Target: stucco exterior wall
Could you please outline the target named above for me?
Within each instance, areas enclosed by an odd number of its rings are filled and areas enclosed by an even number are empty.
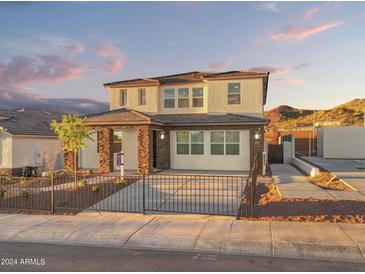
[[[142,87],[112,88],[108,88],[109,94],[110,104],[110,110],[118,109],[122,107],[120,103],[121,101],[120,94],[120,90],[125,89],[127,90],[128,97],[127,104],[125,107],[129,108],[148,113],[152,113],[159,112],[159,92],[157,86],[145,86],[147,87]],[[146,105],[139,105],[139,88],[146,88]]]
[[[263,78],[253,78],[251,79],[225,80],[207,80],[203,83],[183,84],[167,85],[157,86],[112,88],[108,88],[110,99],[110,110],[121,108],[120,101],[120,89],[126,89],[128,94],[128,101],[125,107],[148,113],[223,113],[243,113],[262,114],[263,110]],[[241,104],[228,105],[228,83],[241,83]],[[192,107],[192,88],[203,88],[204,98],[204,102],[203,107]],[[178,88],[189,88],[189,108],[178,108]],[[175,88],[175,108],[164,108],[164,89]],[[140,106],[138,100],[138,92],[139,88],[146,88],[146,105]]]
[[[12,168],[12,135],[4,131],[1,131],[0,134],[0,168]]]
[[[12,136],[12,168],[21,168],[25,166],[31,165],[31,166],[40,164],[41,166],[43,163],[43,152],[47,147],[52,149],[57,147],[61,148],[61,142],[57,138],[47,137],[37,137],[31,136],[27,137],[23,136]],[[63,164],[62,153],[60,153],[60,157],[57,163],[57,169],[63,169]],[[37,162],[36,155],[37,151],[40,153],[41,157]]]
[[[98,169],[99,167],[99,155],[97,151],[97,135],[96,131],[93,131],[90,136],[92,140],[87,139],[85,142],[86,144],[86,148],[81,151],[78,158],[80,168],[89,169]]]
[[[351,126],[353,127],[327,127],[323,128],[323,157],[326,158],[365,159],[365,127]]]
[[[253,79],[229,80],[214,80],[216,81],[208,80],[208,107],[207,111],[213,113],[225,112],[234,113],[253,113],[262,114],[263,110],[263,78],[257,78]],[[228,105],[228,83],[237,83],[238,81],[241,85],[241,103]]]
[[[171,169],[185,169],[208,170],[228,170],[249,171],[250,167],[250,130],[240,130],[240,155],[210,155],[210,130],[204,130],[204,155],[178,155],[176,152],[176,131],[170,131],[170,137],[171,165]]]

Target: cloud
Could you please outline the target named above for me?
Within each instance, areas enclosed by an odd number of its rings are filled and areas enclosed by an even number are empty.
[[[82,71],[82,67],[75,63],[66,60],[62,57],[55,55],[39,55],[35,58],[27,57],[18,55],[12,57],[8,63],[0,63],[0,68],[1,72],[0,77],[0,87],[12,89],[20,89],[25,85],[30,84],[35,82],[46,81],[56,84],[60,84],[61,82],[75,78],[81,75]]]
[[[266,71],[272,73],[279,73],[277,74],[284,73],[289,73],[291,72],[300,70],[310,65],[307,63],[302,63],[302,64],[292,67],[281,67],[265,66],[255,67],[251,67],[247,70],[252,71]]]
[[[288,28],[282,31],[274,33],[269,36],[272,40],[280,41],[284,41],[295,40],[299,41],[316,34],[327,31],[327,30],[341,26],[343,23],[343,21],[337,21],[339,22],[327,23],[329,24],[324,24],[317,26],[303,28],[295,27]]]
[[[210,65],[209,63],[209,68],[212,69],[222,69],[228,66],[233,63],[232,59],[228,58],[230,59],[227,59],[211,63]]]
[[[68,113],[87,114],[96,113],[100,112],[107,111],[109,107],[108,103],[94,100],[90,99],[68,98],[46,98],[42,97],[37,94],[32,94],[19,91],[0,89],[0,109],[14,109],[23,107],[49,111],[55,112]]]
[[[277,78],[270,80],[274,83],[276,83],[280,85],[293,86],[302,86],[308,84],[302,79],[287,79]]]
[[[278,2],[261,2],[263,3],[259,3],[261,4],[257,6],[257,9],[262,10],[264,10],[272,12],[279,12],[280,10],[278,6]]]
[[[315,14],[319,12],[321,10],[317,7],[313,7],[313,8],[305,10],[302,14],[301,18],[304,20],[308,20],[309,19]]]
[[[69,38],[56,36],[50,35],[45,36],[41,37],[41,41],[48,44],[53,48],[60,49],[65,49],[71,53],[80,54],[84,52],[84,46],[79,42]]]
[[[94,45],[94,47],[95,53],[99,56],[104,58],[112,56],[121,56],[121,51],[110,42],[99,42]]]
[[[107,62],[105,68],[106,71],[112,74],[116,74],[123,66],[124,63],[122,59],[115,59]]]

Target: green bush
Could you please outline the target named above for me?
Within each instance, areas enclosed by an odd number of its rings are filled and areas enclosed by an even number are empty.
[[[98,185],[94,185],[92,188],[92,191],[96,193],[99,193],[100,191],[100,187]]]
[[[81,181],[82,185],[87,185],[87,181],[86,178],[83,178]]]

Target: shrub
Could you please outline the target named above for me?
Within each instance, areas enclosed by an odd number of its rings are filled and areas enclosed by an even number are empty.
[[[0,196],[1,198],[4,197],[7,190],[3,188],[1,188],[0,191]]]
[[[85,185],[83,186],[87,185],[88,182],[87,182],[86,178],[83,178],[81,181],[82,185]]]
[[[92,188],[92,191],[96,193],[99,193],[100,191],[100,187],[98,185],[94,185]]]

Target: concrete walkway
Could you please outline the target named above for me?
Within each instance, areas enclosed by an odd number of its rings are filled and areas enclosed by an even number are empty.
[[[7,214],[0,214],[0,242],[22,242],[45,243],[80,245],[107,246],[132,249],[147,249],[170,250],[201,252],[222,253],[276,257],[305,258],[360,262],[365,263],[365,224],[306,223],[284,222],[255,222],[234,220],[222,218],[202,216],[160,216],[154,215],[103,213],[88,212],[73,216],[66,216]]]
[[[292,166],[288,164],[271,164],[270,166],[273,176],[275,184],[276,183],[282,198],[305,198],[328,199],[337,199],[327,191],[315,185],[311,182],[296,169]]]
[[[348,184],[353,187],[363,195],[365,195],[365,165],[364,161],[359,160],[341,159],[325,159],[320,157],[316,157],[312,156],[310,159],[311,162],[322,167],[335,175],[340,179],[344,181]],[[306,158],[309,160],[307,156]]]

